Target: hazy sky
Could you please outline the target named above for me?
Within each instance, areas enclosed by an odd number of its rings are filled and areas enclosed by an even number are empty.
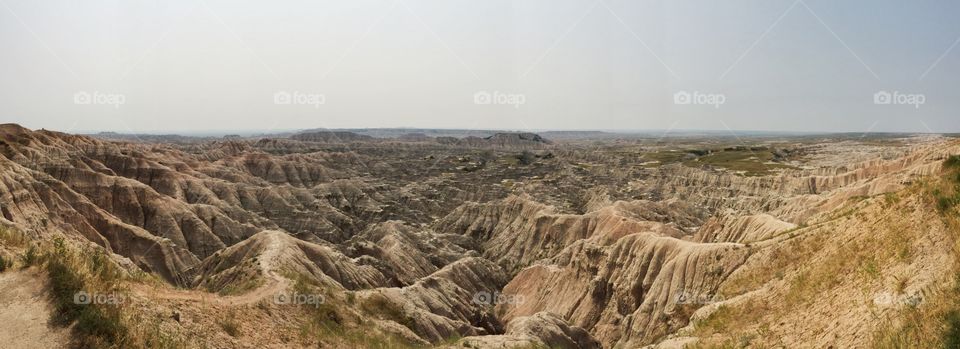
[[[960,132],[960,5],[959,1],[713,0],[551,0],[485,1],[439,0],[259,1],[220,0],[104,1],[0,0],[0,122],[16,122],[25,126],[75,132],[98,130],[130,132],[366,127],[494,128],[506,129],[677,129],[830,131],[913,131]]]

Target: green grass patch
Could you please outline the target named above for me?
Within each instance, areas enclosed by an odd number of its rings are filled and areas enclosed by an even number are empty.
[[[743,172],[746,176],[758,176],[765,175],[776,169],[792,169],[793,167],[788,165],[772,162],[774,155],[770,150],[762,149],[753,150],[747,149],[736,148],[734,149],[725,149],[721,151],[713,152],[705,156],[699,157],[696,162],[688,161],[684,163],[688,165],[701,164],[707,164],[716,167],[724,168],[733,171]]]
[[[772,171],[779,169],[792,169],[796,167],[780,163],[773,162],[774,156],[772,150],[764,147],[751,147],[739,146],[714,149],[699,149],[671,150],[643,153],[640,159],[644,162],[656,161],[657,163],[649,164],[645,167],[654,167],[671,164],[678,163],[691,167],[699,167],[706,165],[743,173],[748,176],[759,176],[768,174]]]
[[[944,167],[948,169],[955,169],[960,168],[960,155],[951,155],[944,161],[943,166]]]
[[[678,151],[659,151],[657,152],[644,153],[640,159],[644,162],[649,162],[656,161],[659,163],[653,164],[649,164],[654,167],[657,166],[670,164],[675,163],[679,163],[687,159],[689,153]]]

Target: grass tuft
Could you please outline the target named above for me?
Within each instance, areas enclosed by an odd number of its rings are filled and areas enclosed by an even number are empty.
[[[40,262],[40,255],[35,245],[30,245],[21,258],[22,267],[25,268],[36,265]]]
[[[415,331],[414,320],[406,314],[400,306],[390,301],[384,296],[380,294],[375,294],[363,300],[361,304],[361,309],[367,313],[373,315],[396,322]]]
[[[8,260],[1,255],[0,256],[0,273],[4,272],[8,269],[13,266],[13,262]]]
[[[53,248],[35,259],[45,267],[50,282],[50,295],[55,311],[53,322],[62,326],[74,324],[73,328],[78,344],[83,347],[123,346],[123,339],[127,337],[129,330],[122,318],[121,304],[86,304],[77,301],[77,295],[82,292],[88,294],[116,294],[121,273],[116,266],[109,261],[105,255],[92,251],[81,252],[68,248],[63,239],[54,239]]]
[[[232,337],[238,337],[240,334],[241,325],[236,318],[236,314],[233,312],[227,312],[224,318],[220,319],[218,323],[221,328],[226,333]]]

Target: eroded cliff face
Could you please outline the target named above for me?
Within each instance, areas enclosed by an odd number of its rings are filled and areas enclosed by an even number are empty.
[[[503,200],[484,204],[468,203],[458,208],[435,224],[432,228],[439,232],[464,235],[480,241],[480,248],[484,256],[499,263],[508,270],[514,272],[537,260],[553,256],[574,242],[594,237],[604,241],[611,241],[633,232],[654,232],[661,235],[677,237],[685,234],[660,212],[671,210],[666,205],[642,201],[617,203],[583,215],[555,213],[553,208],[533,201],[530,197],[512,196]],[[678,215],[685,215],[683,211],[673,211]]]
[[[863,162],[843,171],[795,171],[772,177],[751,178],[680,167],[669,168],[653,189],[662,194],[667,187],[672,198],[725,208],[693,233],[657,221],[666,215],[650,214],[658,211],[646,202],[619,202],[583,215],[556,214],[552,207],[535,203],[524,197],[511,197],[499,202],[463,205],[434,226],[437,231],[454,232],[483,240],[481,252],[515,274],[502,292],[508,299],[523,300],[497,305],[497,316],[507,323],[542,312],[556,314],[570,324],[585,329],[605,346],[653,344],[688,324],[692,310],[722,298],[720,290],[725,281],[750,258],[796,231],[805,231],[806,227],[787,221],[805,222],[848,205],[851,199],[899,191],[915,181],[937,172],[945,156],[960,151],[956,145],[919,146],[898,158]],[[696,217],[688,206],[665,216]],[[498,340],[518,341],[517,338],[498,337]],[[761,260],[777,257],[764,254]],[[630,215],[642,211],[647,215]]]
[[[266,154],[239,154],[212,162],[205,162],[192,155],[158,145],[114,144],[88,138],[43,131],[34,132],[13,126],[5,126],[2,130],[7,201],[4,206],[11,214],[9,219],[44,229],[52,227],[80,232],[83,236],[133,260],[143,267],[181,285],[189,285],[193,268],[202,260],[223,249],[245,240],[264,229],[281,229],[308,239],[342,242],[347,239],[357,219],[343,212],[344,206],[359,214],[378,209],[375,199],[363,196],[363,184],[332,181],[305,189],[304,181],[326,180],[324,167],[310,162],[310,158],[292,156],[275,159]]]
[[[769,214],[762,214],[743,216],[739,216],[734,213],[730,212],[711,219],[702,226],[692,238],[692,240],[705,243],[714,242],[728,242],[749,243],[767,240],[781,232],[797,228],[796,224],[782,221]]]
[[[647,187],[658,196],[665,198],[677,198],[693,204],[716,209],[732,210],[739,214],[770,214],[778,219],[797,224],[820,212],[836,208],[843,201],[856,196],[871,196],[898,190],[918,179],[936,173],[941,166],[938,160],[956,152],[956,145],[939,142],[935,144],[922,144],[904,150],[899,156],[891,158],[878,158],[847,164],[843,167],[785,171],[778,174],[763,176],[743,176],[723,171],[706,170],[677,165],[666,166],[652,178],[634,184],[640,186]]]
[[[837,166],[782,170],[758,177],[680,164],[648,168],[590,153],[581,154],[530,135],[451,141],[417,138],[410,141],[359,138],[347,143],[328,138],[233,140],[178,145],[119,142],[0,124],[0,211],[3,225],[13,225],[41,240],[61,235],[80,243],[94,242],[123,262],[156,274],[177,287],[221,294],[224,304],[253,304],[305,283],[320,287],[343,308],[335,312],[368,318],[372,327],[418,344],[459,345],[506,347],[521,345],[578,348],[604,348],[697,342],[710,336],[690,322],[709,318],[721,305],[767,303],[796,296],[791,284],[818,263],[828,265],[846,242],[855,241],[860,249],[877,248],[869,233],[892,225],[877,220],[841,218],[848,210],[863,210],[879,220],[893,207],[909,223],[932,220],[916,196],[891,205],[879,194],[900,193],[938,172],[945,156],[960,153],[956,140],[928,140]],[[936,263],[950,263],[949,253],[930,241],[946,241],[944,226],[931,226],[923,233],[913,234],[911,258],[875,261],[891,267],[876,280],[857,281],[876,292],[890,279],[912,274],[901,291],[924,295],[943,286],[944,272]],[[839,282],[833,289],[839,296],[831,302],[803,299],[801,315],[833,314],[843,320],[831,328],[839,340],[817,337],[817,343],[858,345],[878,321],[865,321],[871,329],[854,329],[869,306],[838,306],[840,300],[854,298],[856,282]],[[791,314],[788,324],[771,327],[795,345],[815,331]],[[204,296],[174,294],[157,302],[204,302]],[[275,308],[264,317],[284,323],[298,322]],[[590,167],[584,160],[610,163]],[[824,155],[817,163],[837,162]],[[801,254],[795,244],[809,244]]]
[[[497,309],[506,321],[518,316],[527,316],[543,311],[560,314],[573,325],[588,329],[602,343],[612,344],[623,342],[636,338],[638,342],[650,341],[682,327],[688,315],[678,311],[677,304],[691,295],[713,295],[722,281],[745,260],[749,253],[748,248],[735,244],[698,244],[647,233],[637,233],[623,237],[606,246],[586,241],[578,242],[551,259],[523,270],[504,288],[504,292],[524,299],[521,304],[503,304]]]

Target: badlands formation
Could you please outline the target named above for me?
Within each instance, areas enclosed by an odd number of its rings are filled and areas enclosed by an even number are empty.
[[[359,132],[314,130],[292,135],[165,140],[161,137],[75,135],[0,124],[0,224],[3,228],[0,257],[11,264],[0,281],[30,278],[50,284],[52,318],[66,318],[43,336],[78,346],[224,348],[297,347],[351,348],[364,347],[530,348],[907,347],[949,341],[950,318],[960,327],[960,315],[950,313],[956,293],[956,209],[941,187],[951,179],[950,157],[960,153],[960,140],[943,136],[883,135],[840,135],[736,138],[732,137],[556,137],[526,133],[495,133],[462,137],[410,134],[387,137]],[[89,294],[106,293],[123,301],[86,303],[81,307],[57,303],[67,284]],[[56,268],[64,259],[89,272]]]

